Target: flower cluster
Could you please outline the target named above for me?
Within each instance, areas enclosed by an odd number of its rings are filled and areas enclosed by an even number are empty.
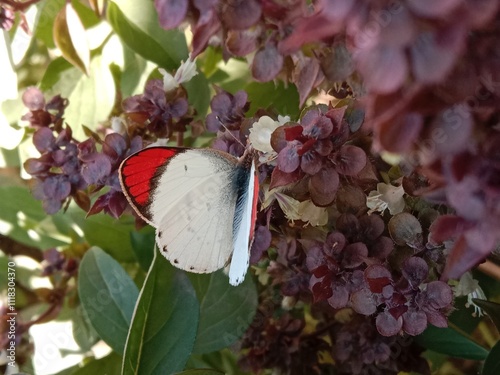
[[[276,129],[271,135],[271,145],[278,154],[277,159],[277,166],[274,170],[271,180],[271,187],[273,188],[296,182],[307,176],[308,180],[308,188],[312,201],[318,206],[328,206],[334,201],[339,185],[341,176],[355,177],[365,167],[367,159],[365,151],[361,148],[349,143],[351,134],[348,123],[344,119],[346,107],[340,108],[314,108],[307,111],[302,118],[300,124],[294,123],[288,123]]]

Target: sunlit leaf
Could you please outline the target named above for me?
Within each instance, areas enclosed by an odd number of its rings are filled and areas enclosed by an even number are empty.
[[[107,119],[114,105],[116,90],[114,80],[109,68],[104,60],[100,56],[96,56],[91,60],[89,76],[84,75],[81,71],[75,68],[64,69],[64,64],[59,62],[57,68],[51,71],[50,76],[44,79],[45,88],[51,88],[46,96],[59,94],[69,100],[69,104],[65,112],[65,122],[71,126],[73,131],[73,137],[78,140],[82,140],[86,138],[80,124],[87,125],[90,129],[95,130],[99,123]],[[54,82],[52,86],[47,83]]]
[[[85,33],[85,30],[78,15],[70,3],[66,3],[54,20],[54,27],[53,31],[55,44],[60,50],[63,56],[70,62],[81,70],[86,74],[89,74],[90,57],[90,53]]]
[[[179,30],[165,30],[160,27],[158,19],[158,15],[154,9],[152,1],[144,2],[140,2],[129,0],[115,0],[108,3],[107,18],[114,30],[129,47],[147,60],[151,61],[168,70],[172,70],[178,68],[181,60],[185,60],[188,55],[187,47],[184,35]]]

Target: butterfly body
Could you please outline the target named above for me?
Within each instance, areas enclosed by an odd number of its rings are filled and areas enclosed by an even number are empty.
[[[190,272],[203,273],[213,272],[225,266],[231,260],[229,271],[230,283],[234,285],[241,283],[248,267],[249,251],[253,237],[258,189],[258,184],[255,175],[255,162],[252,153],[248,152],[240,159],[219,150],[164,147],[151,147],[138,152],[125,160],[120,167],[120,179],[123,190],[131,205],[144,220],[156,228],[156,241],[161,253],[175,266]]]

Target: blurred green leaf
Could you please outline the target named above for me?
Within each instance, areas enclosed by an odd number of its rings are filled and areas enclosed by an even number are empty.
[[[149,226],[138,232],[133,230],[130,234],[132,248],[135,255],[140,265],[143,270],[148,271],[154,256],[155,246],[155,232],[153,228]]]
[[[70,3],[66,3],[66,4],[57,15],[54,21],[53,31],[54,37],[54,42],[61,52],[64,58],[70,62],[76,67],[80,69],[83,73],[88,74],[90,62],[90,53],[83,25],[78,15]]]
[[[72,65],[66,60],[62,57],[58,57],[50,62],[48,66],[40,83],[40,89],[45,92],[51,89],[61,78],[62,73],[67,70],[72,68]]]
[[[59,233],[54,225],[53,216],[49,216],[43,211],[41,202],[36,200],[31,194],[27,188],[18,186],[2,186],[0,189],[0,205],[0,233],[24,244],[37,247],[43,249],[67,244],[71,241],[68,237]],[[58,213],[57,216],[62,216],[64,213]],[[66,214],[66,220],[70,219]]]
[[[168,261],[155,250],[155,256],[140,295],[127,340],[123,363],[123,375],[130,375],[171,374],[182,370],[191,353],[194,344],[199,315],[199,305],[193,288],[185,273],[173,268]]]
[[[462,334],[451,328],[439,328],[429,325],[425,331],[420,335],[414,338],[417,343],[425,348],[454,357],[477,360],[483,360],[487,357],[488,353],[486,349]]]
[[[127,45],[123,45],[124,65],[120,80],[121,89],[123,97],[127,97],[141,93],[144,91],[144,87],[151,71],[151,67],[148,67],[148,61],[131,50]],[[153,65],[150,62],[149,65]]]
[[[475,329],[480,322],[481,322],[481,318],[473,316],[474,310],[472,307],[466,307],[465,305],[467,302],[467,297],[464,296],[462,297],[455,298],[454,305],[454,309],[448,319],[452,323],[459,328],[459,329],[467,334],[471,334]]]
[[[105,357],[95,360],[88,362],[82,367],[71,373],[71,375],[95,375],[99,374],[112,375],[119,374],[121,370],[121,365],[122,357],[113,352]]]
[[[117,220],[107,215],[93,215],[86,218],[78,214],[79,212],[75,214],[71,213],[72,217],[79,226],[83,232],[85,240],[91,245],[97,246],[103,249],[115,259],[124,262],[134,262],[135,259],[130,241],[130,237],[129,233],[134,229],[134,223],[132,217],[123,216]]]
[[[89,351],[95,343],[99,340],[99,336],[93,326],[84,309],[82,305],[80,304],[73,310],[71,316],[73,325],[72,323],[73,336],[76,342],[80,348],[84,351]]]
[[[500,341],[498,341],[492,349],[485,360],[481,375],[496,375],[500,374]]]
[[[194,106],[197,112],[198,117],[204,119],[208,111],[209,106],[211,98],[210,95],[211,94],[208,82],[203,73],[199,73],[189,81],[182,84],[187,91],[188,95],[189,103]]]
[[[46,0],[37,4],[39,11],[39,16],[34,29],[34,34],[36,38],[40,39],[44,43],[47,48],[55,48],[55,45],[53,37],[53,29],[54,21],[57,15],[64,6],[66,2],[65,0]]]
[[[222,271],[210,274],[190,274],[189,276],[196,291],[200,304],[200,319],[197,336],[193,352],[197,354],[212,352],[230,346],[242,336],[252,321],[257,307],[257,293],[252,278],[248,275],[242,284],[236,287],[230,285],[228,278]]]
[[[286,87],[282,82],[276,83],[272,82],[264,83],[252,82],[245,87],[248,94],[248,99],[251,103],[249,111],[246,115],[253,115],[258,108],[271,108],[279,114],[283,116],[288,115],[292,120],[298,118],[300,112],[299,103],[299,96],[297,90],[294,85],[289,85]]]
[[[73,67],[58,71],[65,66],[59,62],[56,67],[46,74],[43,80],[43,87],[47,90],[49,82],[53,82],[57,75],[59,79],[51,86],[47,96],[59,94],[63,97],[69,99],[69,104],[65,111],[65,122],[70,125],[73,131],[73,137],[78,140],[86,139],[83,129],[80,125],[85,125],[92,130],[96,129],[100,122],[107,119],[115,103],[115,98],[116,90],[114,81],[109,67],[99,54],[91,60],[89,76],[84,75],[81,71]]]
[[[177,373],[175,374],[178,375],[217,375],[224,374],[223,372],[215,371],[217,370],[205,369],[192,369],[194,370],[189,370]]]
[[[98,247],[93,247],[87,251],[80,264],[78,284],[79,297],[88,317],[96,331],[105,342],[118,353],[123,353],[128,330],[138,296],[138,290],[133,281],[117,261]]]
[[[473,299],[473,302],[480,307],[485,310],[489,317],[492,321],[496,327],[499,332],[500,330],[500,304],[493,302],[485,300],[479,299]]]
[[[133,0],[116,0],[108,2],[107,17],[109,22],[114,30],[129,47],[147,60],[151,61],[168,70],[178,69],[181,60],[186,60],[188,53],[187,45],[183,34],[177,30],[164,30],[159,25],[158,16],[153,6],[153,1],[138,2]]]

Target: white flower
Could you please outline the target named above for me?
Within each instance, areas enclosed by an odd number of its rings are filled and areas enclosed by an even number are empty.
[[[479,284],[477,280],[473,279],[471,272],[467,272],[463,274],[458,283],[454,288],[454,293],[456,297],[463,296],[467,296],[467,300],[466,307],[474,306],[474,313],[471,315],[480,317],[484,315],[483,314],[482,309],[471,300],[475,299],[473,298],[486,300],[486,297]]]
[[[125,123],[123,119],[119,117],[113,116],[111,119],[111,127],[113,131],[122,135],[125,135],[127,130],[126,127]]]
[[[181,61],[181,64],[179,68],[176,72],[174,77],[163,69],[159,67],[159,71],[163,76],[163,84],[165,92],[171,91],[177,87],[182,83],[190,80],[199,73],[196,70],[196,65],[195,61],[191,59],[191,54],[189,54],[189,59],[185,62]]]
[[[372,212],[378,211],[382,213],[388,208],[391,214],[394,215],[402,212],[405,206],[405,202],[403,198],[404,192],[403,186],[393,186],[389,184],[381,183],[377,183],[377,191],[371,191],[368,196],[366,205],[370,209],[369,213],[374,213]]]
[[[268,116],[262,116],[258,121],[253,123],[252,127],[250,128],[250,132],[249,139],[254,149],[263,152],[267,153],[271,153],[274,151],[271,146],[271,135],[281,124]]]
[[[269,191],[264,189],[264,197],[263,208],[269,207],[275,199],[277,201],[286,218],[293,223],[296,219],[305,222],[304,226],[310,225],[313,226],[320,226],[325,225],[328,221],[328,213],[325,207],[317,207],[311,200],[306,200],[301,202],[289,196],[282,192],[278,191],[280,188]]]
[[[322,226],[327,224],[328,220],[328,213],[326,208],[316,206],[311,200],[307,200],[300,203],[298,211],[300,219],[306,223],[306,225],[309,224],[313,226]]]

